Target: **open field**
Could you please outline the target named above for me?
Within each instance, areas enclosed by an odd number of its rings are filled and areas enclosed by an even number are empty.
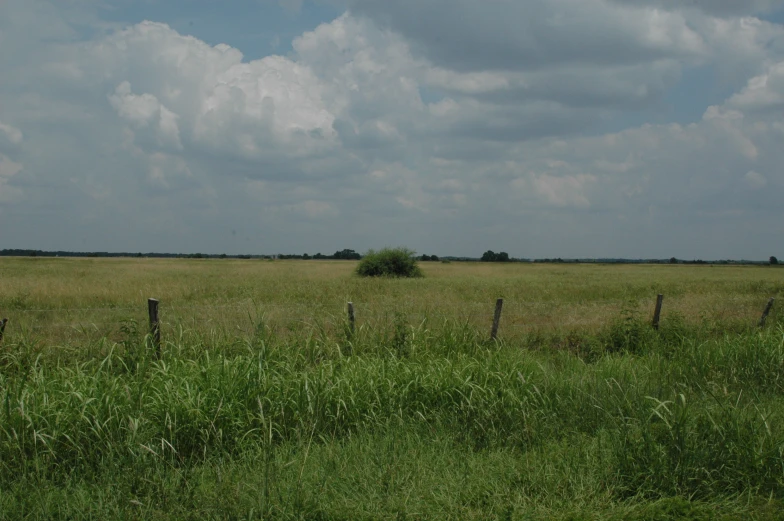
[[[17,259],[0,259],[0,315],[11,318],[0,348],[0,519],[784,519],[784,316],[775,306],[764,329],[755,327],[767,299],[784,295],[784,267],[423,264],[426,278],[415,280],[363,280],[352,276],[353,262],[111,259]],[[146,334],[146,298],[160,298],[164,355],[158,360]],[[506,299],[498,343],[488,341],[493,306],[498,297]],[[648,324],[657,292],[665,295],[661,330],[653,331]],[[352,338],[346,333],[345,302],[356,303],[358,331]]]
[[[275,335],[298,338],[308,331],[341,329],[348,300],[356,304],[358,323],[372,328],[397,321],[416,326],[426,319],[432,328],[446,321],[488,329],[497,297],[505,299],[500,337],[514,342],[531,333],[594,332],[618,318],[623,310],[651,315],[657,292],[665,295],[663,317],[673,317],[691,324],[739,327],[756,322],[768,298],[784,294],[784,268],[756,267],[640,265],[553,265],[462,263],[422,263],[426,278],[413,280],[371,280],[351,276],[356,263],[344,261],[289,261],[105,259],[56,259],[0,258],[0,313],[13,318],[7,335],[24,334],[53,345],[115,335],[124,320],[146,321],[146,298],[159,298],[165,337],[171,338],[180,325],[190,331],[220,335],[220,341],[253,333],[261,323]],[[777,320],[776,308],[771,320]]]

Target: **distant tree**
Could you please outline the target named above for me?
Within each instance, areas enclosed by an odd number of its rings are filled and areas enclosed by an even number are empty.
[[[337,251],[333,256],[334,259],[347,260],[360,260],[361,256],[360,254],[351,249],[343,249],[345,250]]]
[[[675,257],[671,257],[669,261],[670,264],[677,264],[678,262],[678,261]]]
[[[228,256],[224,253],[222,254],[221,254],[219,258],[224,259],[228,258],[226,257]]]
[[[778,261],[777,257],[773,256],[772,255],[769,259],[769,264],[772,265],[778,265]]]
[[[484,262],[510,262],[510,258],[507,252],[502,252],[496,253],[491,250],[487,250],[482,256],[480,260]]]

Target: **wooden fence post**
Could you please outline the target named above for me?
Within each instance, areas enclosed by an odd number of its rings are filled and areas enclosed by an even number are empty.
[[[491,340],[494,341],[498,338],[497,337],[500,321],[504,299],[503,298],[499,298],[496,303],[493,321],[491,332]]]
[[[353,338],[355,331],[355,320],[354,307],[353,302],[348,302],[348,316],[350,333]]]
[[[153,345],[156,351],[157,358],[161,358],[161,343],[160,326],[158,312],[159,301],[155,299],[149,298],[148,301],[148,308],[150,332],[152,339]]]
[[[658,293],[652,324],[653,329],[658,330],[659,328],[660,317],[663,300],[663,295]]]
[[[2,342],[5,328],[8,321],[7,317],[0,320],[0,342]]]
[[[767,318],[772,308],[775,301],[775,298],[770,298],[763,312],[758,325],[760,328],[764,327]]]

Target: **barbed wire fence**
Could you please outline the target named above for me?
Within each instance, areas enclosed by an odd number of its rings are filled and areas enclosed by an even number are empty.
[[[420,307],[414,302],[381,300],[361,302],[348,301],[341,312],[334,307],[320,306],[321,315],[313,314],[313,306],[306,303],[283,304],[262,302],[249,298],[227,303],[189,305],[164,303],[154,298],[148,298],[146,317],[142,306],[120,306],[65,308],[33,308],[13,310],[12,316],[0,318],[0,344],[6,334],[6,329],[16,321],[26,325],[35,324],[38,318],[42,330],[71,330],[83,334],[90,332],[105,334],[112,329],[122,329],[124,323],[132,320],[136,324],[147,322],[147,331],[159,357],[161,353],[162,329],[190,321],[194,324],[220,324],[220,316],[226,317],[227,310],[246,312],[252,326],[275,322],[270,315],[276,315],[280,322],[314,328],[330,327],[334,329],[346,328],[348,336],[356,335],[358,322],[371,327],[388,326],[401,321],[423,323],[434,319],[469,324],[479,327],[488,327],[488,339],[495,342],[503,330],[516,330],[531,329],[533,317],[541,318],[543,312],[550,322],[575,327],[592,323],[592,319],[572,316],[567,321],[548,312],[565,307],[556,301],[508,301],[502,298],[497,299],[494,306],[488,302],[460,302],[460,308],[452,312],[443,312],[430,307],[414,312],[400,311]],[[40,320],[49,315],[68,316],[88,313],[125,313],[125,318],[102,322],[84,319],[61,322],[47,322]],[[621,311],[635,300],[610,299],[596,300],[586,299],[576,304],[581,308]],[[655,300],[650,325],[653,329],[659,329],[664,297],[658,293]],[[763,329],[774,305],[775,298],[770,297],[755,325]],[[747,299],[723,299],[722,303],[728,307],[741,302],[749,304]],[[639,299],[635,302],[638,307],[646,305],[646,301]]]

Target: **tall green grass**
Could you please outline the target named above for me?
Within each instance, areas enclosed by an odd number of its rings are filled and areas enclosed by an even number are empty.
[[[0,364],[0,518],[21,518],[25,512],[41,518],[241,518],[384,519],[392,517],[503,519],[541,518],[596,519],[609,517],[651,519],[749,514],[771,517],[784,498],[784,328],[723,334],[696,330],[674,323],[657,332],[627,315],[593,336],[575,336],[564,345],[532,347],[487,341],[474,328],[458,323],[361,329],[352,337],[336,338],[315,329],[301,342],[279,339],[260,327],[255,334],[220,344],[185,331],[164,345],[163,359],[157,360],[147,338],[130,326],[122,342],[97,341],[77,353],[47,349],[32,340],[2,345]]]

